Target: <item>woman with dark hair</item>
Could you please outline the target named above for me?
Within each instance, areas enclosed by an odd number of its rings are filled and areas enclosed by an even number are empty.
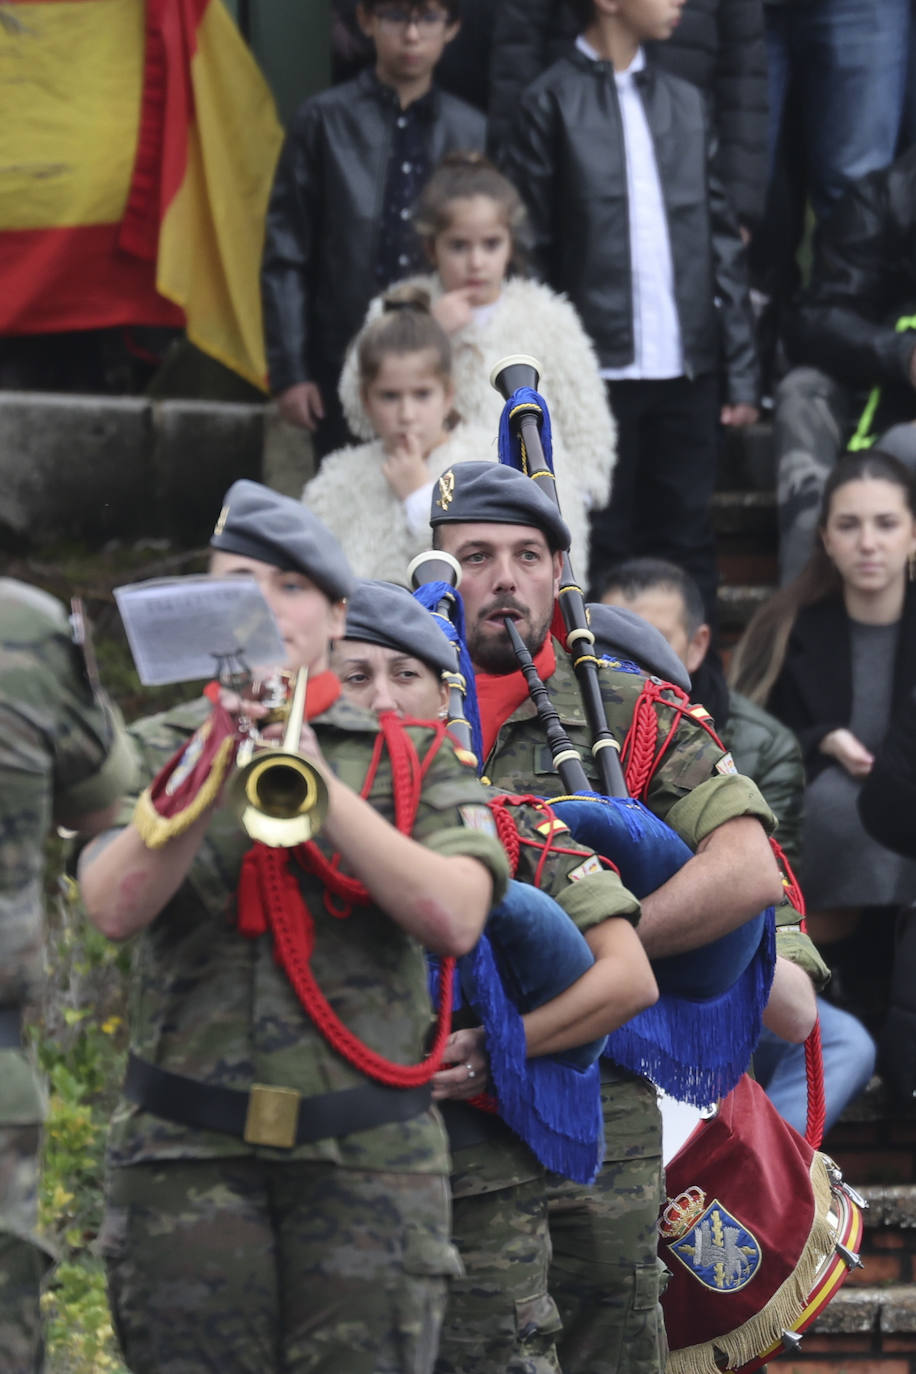
[[[916,498],[907,468],[890,455],[875,450],[846,455],[834,469],[825,488],[817,546],[799,577],[778,592],[754,617],[734,654],[731,675],[734,686],[771,711],[798,734],[806,764],[805,837],[802,872],[813,937],[824,944],[853,935],[864,908],[895,907],[916,899],[916,865],[881,846],[864,831],[857,807],[858,794],[895,712],[907,700],[916,682],[916,592],[911,581],[916,559]]]

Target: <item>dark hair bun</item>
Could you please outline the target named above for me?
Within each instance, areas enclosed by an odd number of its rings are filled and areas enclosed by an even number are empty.
[[[414,311],[425,314],[431,314],[431,298],[428,290],[415,285],[405,284],[399,284],[389,289],[383,297],[382,303],[383,313],[390,313],[400,311]]]

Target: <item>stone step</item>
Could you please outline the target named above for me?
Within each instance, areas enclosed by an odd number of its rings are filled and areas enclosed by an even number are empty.
[[[819,1316],[810,1329],[820,1334],[835,1333],[862,1334],[874,1332],[916,1334],[916,1285],[908,1283],[866,1286],[846,1283]]]
[[[763,492],[775,490],[775,462],[772,425],[768,419],[764,419],[756,424],[745,429],[726,431],[718,465],[717,484],[720,488],[738,487]]]

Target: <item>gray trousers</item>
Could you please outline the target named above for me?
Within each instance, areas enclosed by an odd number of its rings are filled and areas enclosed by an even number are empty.
[[[813,550],[824,488],[831,469],[846,446],[855,418],[851,412],[850,399],[844,389],[824,372],[802,366],[789,372],[776,390],[774,416],[774,441],[776,461],[779,534],[779,578],[783,585],[798,575]],[[902,423],[890,427],[873,446],[900,459],[916,475],[916,424]]]

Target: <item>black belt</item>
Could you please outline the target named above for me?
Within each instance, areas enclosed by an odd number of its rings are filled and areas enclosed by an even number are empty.
[[[0,1048],[20,1048],[22,1044],[22,1013],[21,1008],[0,1008]]]
[[[438,1103],[448,1135],[450,1148],[453,1153],[464,1149],[491,1141],[508,1137],[518,1140],[518,1138],[498,1115],[475,1108],[461,1101],[447,1099]]]
[[[215,1131],[240,1137],[250,1144],[287,1148],[331,1137],[339,1137],[387,1123],[408,1120],[427,1109],[431,1101],[430,1085],[405,1090],[372,1083],[355,1088],[303,1098],[296,1090],[255,1083],[248,1092],[203,1083],[149,1064],[130,1054],[124,1088],[125,1096],[143,1109],[159,1117],[191,1128]]]

